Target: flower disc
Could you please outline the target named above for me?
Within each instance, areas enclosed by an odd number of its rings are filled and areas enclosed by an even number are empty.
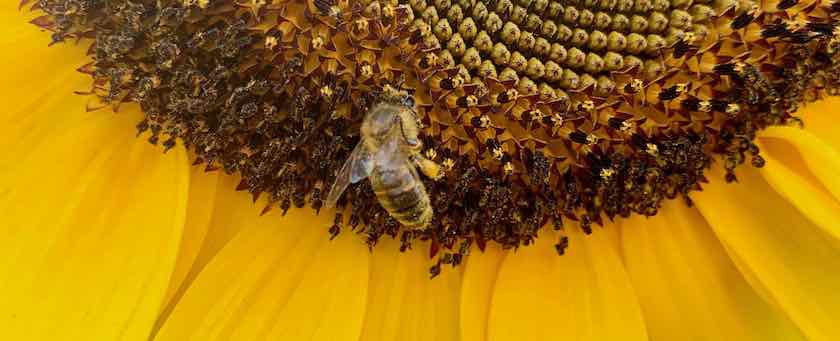
[[[359,141],[359,123],[389,85],[412,93],[422,124],[423,156],[442,165],[445,174],[439,180],[423,179],[435,214],[430,227],[420,230],[400,229],[400,224],[381,208],[367,180],[348,187],[330,232],[337,235],[345,223],[365,234],[371,246],[383,235],[399,236],[404,250],[414,238],[429,239],[441,263],[458,264],[471,244],[492,241],[510,247],[530,244],[547,221],[561,230],[564,220],[576,220],[585,233],[591,233],[591,223],[636,214],[655,215],[664,199],[680,197],[690,205],[689,193],[698,189],[715,157],[722,161],[728,182],[738,180],[733,169],[746,162],[760,168],[765,163],[753,141],[757,131],[773,125],[802,123],[793,114],[800,104],[838,91],[839,37],[834,17],[840,7],[818,1],[758,2],[726,0],[488,0],[272,0],[136,0],[39,0],[30,7],[45,14],[32,22],[53,32],[53,42],[93,38],[89,64],[79,68],[94,78],[89,109],[137,101],[146,115],[137,130],[168,149],[181,140],[209,170],[218,169],[243,175],[238,189],[269,196],[269,209],[310,206],[319,211],[336,174]],[[568,240],[561,236],[556,249],[562,254]]]

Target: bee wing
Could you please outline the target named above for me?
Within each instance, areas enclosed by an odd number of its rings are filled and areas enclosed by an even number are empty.
[[[373,154],[373,158],[380,169],[394,169],[406,167],[406,165],[411,165],[408,155],[404,150],[407,143],[402,137],[401,135],[393,134],[377,148],[379,149]]]
[[[373,158],[364,142],[360,141],[350,155],[337,175],[334,183],[329,193],[325,202],[325,207],[334,207],[341,195],[349,184],[358,182],[366,178],[371,174],[373,167]]]

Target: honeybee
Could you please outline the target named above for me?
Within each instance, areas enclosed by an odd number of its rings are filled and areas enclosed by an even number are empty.
[[[422,143],[418,136],[420,127],[416,113],[413,98],[404,91],[398,91],[386,85],[379,103],[371,108],[365,116],[360,131],[361,139],[339,172],[325,203],[327,207],[334,207],[340,196],[349,184],[368,178],[381,206],[387,210],[391,216],[404,225],[411,228],[425,228],[431,221],[433,212],[428,195],[415,167],[419,168],[427,176],[434,179],[440,178],[442,172],[439,165],[421,155]]]

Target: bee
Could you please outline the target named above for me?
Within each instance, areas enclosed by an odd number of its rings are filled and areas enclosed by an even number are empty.
[[[413,228],[424,228],[431,222],[433,215],[430,199],[415,167],[419,168],[426,175],[436,180],[443,172],[435,162],[424,157],[421,152],[422,144],[418,136],[420,129],[413,98],[404,91],[398,91],[386,85],[379,103],[370,109],[363,120],[360,133],[361,139],[339,172],[325,203],[327,207],[335,207],[337,201],[348,185],[368,178],[380,204],[394,218],[405,226]]]

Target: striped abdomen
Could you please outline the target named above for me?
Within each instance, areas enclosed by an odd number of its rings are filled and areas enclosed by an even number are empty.
[[[431,220],[433,212],[424,186],[413,167],[407,165],[406,167],[388,168],[375,168],[370,177],[371,185],[381,205],[398,221],[407,227],[420,228],[427,226]]]

